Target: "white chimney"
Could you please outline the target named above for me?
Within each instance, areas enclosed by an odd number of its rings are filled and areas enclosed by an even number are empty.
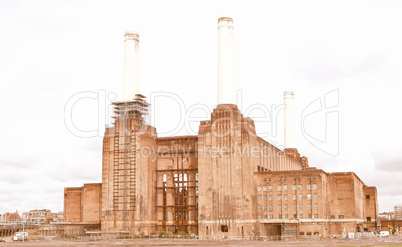
[[[234,73],[234,42],[233,23],[233,19],[229,17],[223,17],[218,19],[218,104],[236,104],[236,89]]]
[[[139,93],[139,37],[138,33],[132,32],[125,32],[124,49],[124,64],[123,87],[123,100],[132,100],[135,95]]]
[[[284,122],[285,126],[284,128],[285,144],[285,148],[296,148],[296,131],[295,120],[294,99],[294,93],[291,91],[285,91],[284,94],[284,102],[285,106],[284,115]]]

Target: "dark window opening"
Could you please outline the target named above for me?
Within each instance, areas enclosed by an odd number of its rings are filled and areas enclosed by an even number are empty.
[[[370,195],[366,195],[366,199],[369,200],[370,200]]]
[[[221,225],[221,231],[224,232],[228,232],[228,226],[226,225]]]
[[[371,217],[367,217],[367,221],[370,222],[371,222]]]

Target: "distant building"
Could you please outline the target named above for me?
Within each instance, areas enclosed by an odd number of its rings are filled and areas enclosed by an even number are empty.
[[[1,220],[2,221],[6,222],[19,221],[21,220],[21,216],[19,215],[18,210],[14,213],[10,213],[8,212],[0,216]]]
[[[393,212],[381,212],[383,213],[379,213],[379,219],[382,220],[392,220],[396,217],[394,217],[395,213]]]
[[[394,212],[396,221],[397,220],[402,220],[402,205],[398,205],[394,207]]]
[[[40,224],[48,224],[51,222],[53,222],[54,213],[51,212],[51,210],[43,209],[40,210],[36,209],[34,210],[30,210],[28,214],[28,221]]]

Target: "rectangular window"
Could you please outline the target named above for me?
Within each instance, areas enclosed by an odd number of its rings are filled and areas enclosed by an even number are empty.
[[[293,219],[297,219],[297,214],[294,214],[293,217]]]
[[[314,209],[317,210],[318,208],[318,204],[314,204]]]
[[[267,191],[267,186],[263,186],[263,191]]]
[[[262,209],[261,205],[258,206],[258,211],[261,211]]]
[[[284,210],[287,210],[288,209],[288,205],[286,203],[284,206]]]
[[[282,206],[280,205],[278,205],[278,210],[282,210]]]
[[[288,214],[285,214],[284,217],[286,220],[288,218]]]
[[[167,175],[165,174],[163,174],[163,182],[167,182]]]
[[[369,200],[370,200],[370,195],[366,195],[366,199]]]
[[[267,196],[265,194],[263,197],[264,202],[265,201],[267,201]]]
[[[268,217],[271,219],[273,219],[273,215],[272,214]]]
[[[282,196],[280,195],[278,195],[278,201],[281,201],[282,200]]]
[[[311,194],[307,194],[307,200],[311,200]]]
[[[292,185],[292,190],[296,190],[296,185]]]
[[[330,219],[335,219],[335,215],[330,215]]]
[[[283,185],[283,190],[286,191],[287,191],[287,185]]]
[[[262,196],[258,196],[258,202],[261,202],[262,200]]]
[[[303,205],[301,204],[299,204],[299,210],[302,210],[303,209]]]
[[[367,222],[371,222],[371,217],[367,217]]]
[[[299,214],[299,219],[303,219],[303,214]]]
[[[304,235],[304,232],[299,232],[299,235]]]
[[[278,219],[282,219],[282,215],[280,213],[278,216]]]
[[[311,219],[312,218],[312,214],[308,214],[308,218]]]
[[[261,190],[261,186],[258,186],[257,189],[258,192],[262,191]]]
[[[302,194],[299,194],[298,196],[298,200],[302,200]]]
[[[317,189],[317,184],[313,184],[313,188],[314,190]]]
[[[297,195],[293,194],[292,199],[295,200],[296,200],[296,196]]]
[[[279,190],[277,191],[281,191],[281,185],[278,185],[277,189]]]
[[[284,200],[288,200],[287,194],[286,193],[283,197]]]
[[[196,173],[195,176],[195,180],[198,181],[198,173]]]
[[[179,174],[179,181],[183,181],[183,174]]]
[[[312,235],[312,233],[311,232],[307,232],[306,236],[307,235]]]
[[[316,199],[318,198],[317,195],[318,194],[313,194],[313,199],[317,200]]]
[[[273,211],[273,206],[271,204],[269,207],[269,211]]]
[[[318,218],[318,214],[314,214],[314,218]]]
[[[338,215],[339,219],[344,219],[344,215],[339,215],[339,217]]]
[[[268,219],[268,215],[264,215],[264,219]]]
[[[272,195],[269,195],[269,201],[272,201],[273,197]]]
[[[298,186],[298,190],[302,190],[302,185],[300,183]]]
[[[307,209],[310,210],[311,210],[311,204],[307,204]]]
[[[311,185],[309,184],[306,185],[307,189],[307,190],[311,190]]]
[[[261,220],[261,215],[258,215],[258,220]]]
[[[268,190],[271,191],[273,190],[273,186],[269,185],[271,186],[268,186]]]

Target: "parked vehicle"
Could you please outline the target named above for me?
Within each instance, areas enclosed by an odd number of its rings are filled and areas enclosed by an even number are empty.
[[[0,242],[6,242],[5,239],[0,238]]]
[[[26,241],[28,238],[28,233],[26,232],[17,232],[15,236],[13,238],[14,241]]]
[[[389,231],[382,231],[377,235],[380,237],[389,237]]]

